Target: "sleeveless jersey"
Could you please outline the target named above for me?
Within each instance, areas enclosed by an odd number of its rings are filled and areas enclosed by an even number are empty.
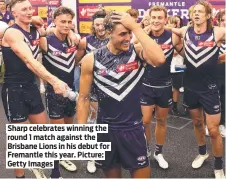
[[[75,55],[76,47],[69,47],[67,40],[63,41],[59,40],[55,35],[49,35],[51,36],[47,36],[47,40],[48,48],[47,53],[44,53],[43,58],[43,63],[46,68],[49,72],[57,77],[61,80],[68,84],[69,88],[73,88],[74,73],[75,61]]]
[[[5,65],[5,70],[4,83],[6,83],[13,84],[11,83],[17,84],[34,83],[35,79],[35,75],[26,65],[14,52],[10,47],[6,47],[2,46],[2,50],[3,58]],[[19,25],[15,24],[12,26],[8,28],[13,28],[17,29],[23,33],[24,35],[24,40],[27,44],[31,51],[33,55],[34,59],[36,59],[38,55],[39,49],[39,39],[40,37],[38,31],[32,26],[31,25],[30,32],[30,33],[22,29]]]
[[[98,38],[94,35],[90,35],[86,37],[87,44],[86,49],[86,53],[89,53],[99,48],[100,48],[108,43],[109,39],[107,38],[103,40],[102,40]]]
[[[184,82],[184,86],[189,89],[191,90],[198,91],[206,91],[210,89],[216,88],[216,67],[218,62],[219,50],[219,49],[215,41],[214,35],[214,31],[213,30],[207,31],[201,34],[196,34],[193,27],[189,27],[185,35],[184,41],[185,57],[185,63],[187,67],[185,71]]]
[[[98,103],[98,112],[97,123],[108,124],[109,128],[117,130],[124,129],[128,129],[130,130],[138,126],[142,126],[142,116],[140,102],[140,95],[141,85],[140,80],[144,72],[141,60],[136,53],[133,45],[131,43],[129,50],[125,52],[115,55],[110,52],[106,46],[103,47],[94,51],[94,87],[96,88],[96,92]]]
[[[148,86],[155,87],[164,87],[171,86],[172,84],[172,82],[170,74],[170,67],[173,55],[174,49],[172,41],[172,33],[170,32],[165,30],[160,36],[154,36],[150,34],[149,36],[154,40],[156,41],[156,43],[160,45],[165,55],[166,61],[165,63],[157,67],[147,64],[145,68],[145,72],[143,78],[143,84]]]

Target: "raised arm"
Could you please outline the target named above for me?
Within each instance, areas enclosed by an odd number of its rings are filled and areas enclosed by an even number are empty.
[[[78,46],[78,48],[76,54],[76,64],[79,64],[81,60],[84,56],[85,55],[86,45],[87,43],[86,38],[83,38],[80,42]]]
[[[40,41],[39,46],[42,51],[47,52],[48,48],[47,43],[46,34],[47,34],[45,29],[44,28],[44,27],[40,28],[39,27],[38,31],[40,35]]]
[[[28,46],[24,41],[24,36],[19,30],[11,28],[6,31],[5,34],[3,38],[3,45],[5,46],[9,46],[20,59],[25,63],[28,68],[38,76],[44,80],[48,82],[53,86],[54,90],[57,94],[60,94],[65,95],[68,88],[67,84],[57,78],[47,71],[42,64],[41,64],[35,59],[34,58],[32,53]],[[12,33],[13,35],[13,36],[11,35]]]
[[[81,72],[80,81],[80,85],[79,96],[77,104],[77,116],[78,124],[86,124],[88,119],[90,103],[90,90],[92,85],[93,79],[93,64],[94,62],[93,53],[88,53],[82,60]]]
[[[173,33],[181,38],[184,38],[184,36],[189,26],[185,26],[181,28],[174,28],[167,26],[165,26],[165,29],[172,32]]]
[[[226,41],[226,28],[222,27],[214,27],[214,29],[215,39],[218,44],[219,47],[223,41]]]
[[[159,45],[151,38],[148,36],[140,26],[139,24],[134,21],[134,20],[129,14],[125,13],[116,13],[116,14],[112,16],[113,22],[117,22],[120,23],[133,32],[140,43],[140,44],[135,45],[135,48],[140,57],[146,61],[150,64],[156,66],[158,66],[164,63],[165,61],[165,57],[163,52]]]

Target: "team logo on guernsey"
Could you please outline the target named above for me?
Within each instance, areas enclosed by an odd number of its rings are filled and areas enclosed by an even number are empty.
[[[200,40],[200,36],[195,36],[195,40]]]
[[[61,45],[65,48],[67,48],[69,46],[65,43],[64,43]]]
[[[192,41],[188,40],[186,41],[186,45],[192,46],[191,45],[193,44]]]
[[[98,75],[105,76],[109,74],[110,70],[108,69],[99,69],[97,72]]]
[[[52,54],[54,56],[59,56],[63,53],[60,51],[53,51]]]

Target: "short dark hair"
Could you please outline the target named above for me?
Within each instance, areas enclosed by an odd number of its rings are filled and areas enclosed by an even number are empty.
[[[0,2],[4,2],[6,4],[5,0],[0,0]]]
[[[28,0],[10,0],[9,4],[10,10],[11,10],[13,6],[14,6],[18,3],[20,3]]]
[[[111,17],[114,13],[114,11],[113,11],[108,14],[106,16],[104,20],[104,24],[105,30],[107,30],[111,32],[114,30],[116,25],[121,23],[117,22],[113,22],[112,20],[112,17]]]
[[[104,10],[100,10],[98,11],[97,11],[93,14],[92,19],[93,22],[96,18],[105,18],[106,15],[106,11]]]
[[[72,9],[62,6],[58,8],[54,11],[53,16],[53,17],[55,20],[57,16],[64,14],[70,14],[72,16],[72,20],[75,16],[75,14]]]

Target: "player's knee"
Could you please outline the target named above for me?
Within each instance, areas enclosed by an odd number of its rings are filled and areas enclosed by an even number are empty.
[[[204,124],[204,121],[200,118],[195,118],[194,120],[193,118],[193,123],[195,128],[202,128]]]
[[[166,119],[158,117],[156,119],[157,125],[164,126],[166,126]]]
[[[149,126],[151,122],[151,117],[145,116],[147,117],[143,117],[143,125],[145,126]]]
[[[211,138],[211,139],[215,139],[220,135],[219,130],[217,126],[213,127],[212,127],[207,130],[209,130],[209,134]]]

